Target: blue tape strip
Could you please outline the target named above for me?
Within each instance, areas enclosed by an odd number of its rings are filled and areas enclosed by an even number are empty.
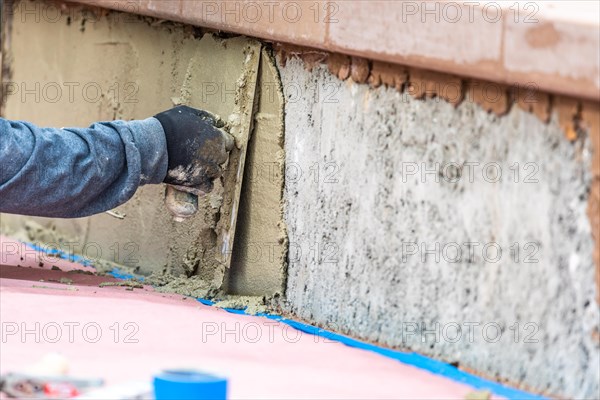
[[[339,334],[311,325],[270,314],[258,313],[257,316],[264,317],[284,323],[300,331],[344,344],[351,347],[373,352],[400,362],[420,368],[470,386],[478,390],[487,390],[496,395],[516,400],[536,400],[548,398],[509,387],[503,385],[460,370],[449,364],[412,352],[405,352],[384,348]],[[57,249],[47,249],[31,243],[26,243],[35,250],[52,255],[56,255],[63,259],[80,263],[86,266],[93,266],[93,262],[85,258],[73,254],[69,254]],[[109,274],[116,278],[125,280],[135,278],[139,280],[145,279],[125,272],[115,267]],[[227,312],[240,315],[248,315],[245,310],[223,308]],[[214,301],[198,298],[199,303],[209,306],[214,306]]]
[[[300,331],[344,344],[350,347],[374,352],[381,355],[453,380],[470,386],[478,390],[486,390],[496,395],[516,400],[539,400],[548,398],[542,396],[529,393],[521,390],[508,387],[503,385],[460,370],[452,365],[412,352],[405,352],[381,347],[326,330],[315,326],[281,317],[277,315],[259,313],[255,315],[264,317],[284,323]],[[248,315],[245,310],[223,308],[228,312],[240,315]],[[198,298],[197,300],[204,305],[213,306],[215,302]]]
[[[79,263],[85,266],[91,266],[92,262],[85,258],[74,254],[66,253],[62,250],[51,248],[47,248],[40,246],[38,246],[32,243],[26,242],[26,244],[35,250],[41,252],[45,254],[57,256],[62,259],[73,262]]]
[[[56,256],[60,258],[71,262],[75,262],[85,266],[91,267],[95,268],[93,260],[91,260],[75,254],[67,253],[59,249],[52,248],[48,248],[36,245],[32,243],[27,242],[26,244],[35,250],[48,255]],[[108,273],[108,274],[118,279],[126,280],[131,279],[135,279],[140,281],[144,281],[144,277],[138,276],[125,272],[116,267]]]
[[[114,277],[115,278],[124,280],[135,279],[139,281],[143,281],[144,277],[137,276],[132,274],[121,271],[119,268],[115,267],[108,274]]]

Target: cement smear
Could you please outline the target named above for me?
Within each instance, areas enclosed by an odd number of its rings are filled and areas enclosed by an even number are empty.
[[[284,150],[284,105],[283,90],[274,60],[268,50],[263,50],[260,67],[254,128],[249,147],[240,206],[238,215],[240,223],[236,232],[236,242],[228,278],[228,293],[232,294],[256,296],[282,294],[284,290],[286,271],[288,242],[286,229],[283,219],[283,192],[285,159]]]
[[[215,303],[214,306],[221,308],[235,309],[240,310],[244,310],[247,314],[254,315],[261,313],[266,313],[270,311],[269,302],[265,297],[249,296],[228,296],[222,300]]]
[[[227,287],[225,280],[233,250],[237,208],[239,204],[247,143],[253,123],[254,96],[261,53],[259,43],[245,38],[220,39],[208,35],[198,38],[187,28],[167,24],[152,25],[144,20],[116,13],[91,21],[82,16],[65,15],[58,21],[38,21],[34,23],[16,12],[11,34],[15,39],[10,48],[14,81],[26,88],[40,88],[40,98],[15,94],[6,99],[6,118],[29,120],[43,126],[86,126],[95,121],[118,119],[142,119],[178,104],[186,104],[207,110],[219,116],[236,141],[226,172],[210,194],[199,199],[199,213],[184,222],[175,222],[164,206],[164,185],[142,186],[130,201],[112,212],[77,221],[71,225],[55,220],[2,216],[3,232],[17,232],[33,221],[46,229],[62,225],[64,234],[73,244],[70,249],[111,268],[120,264],[141,275],[162,275],[168,285],[199,297],[213,297]],[[273,263],[256,263],[252,292],[261,291],[257,280],[261,270],[278,264],[269,292],[281,292],[283,285],[282,270],[283,248]],[[256,122],[261,131],[273,135],[281,153],[282,123],[270,130],[261,122]],[[55,240],[45,233],[29,229],[23,239],[29,242]],[[278,226],[278,233],[256,241],[271,242],[271,236],[282,247],[281,230]],[[60,90],[61,96],[49,97],[49,89]],[[282,102],[274,115],[282,121]],[[281,182],[275,204],[280,208]],[[243,292],[244,281],[235,286]]]

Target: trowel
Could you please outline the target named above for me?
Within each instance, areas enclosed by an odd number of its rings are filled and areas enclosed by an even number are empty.
[[[198,211],[198,196],[207,195],[205,194],[201,194],[197,195],[177,189],[177,188],[171,185],[166,185],[165,194],[165,205],[173,217],[176,222],[181,222],[194,216]]]
[[[169,93],[168,101],[154,101],[155,109],[149,109],[146,114],[175,105],[185,105],[211,113],[221,121],[224,129],[234,138],[235,144],[223,169],[222,177],[214,181],[212,192],[200,196],[180,192],[179,188],[148,185],[138,190],[131,200],[114,210],[126,218],[120,219],[105,215],[91,217],[85,243],[94,243],[102,250],[102,258],[146,275],[153,273],[173,277],[190,277],[196,297],[210,297],[222,290],[231,262],[249,137],[253,128],[255,100],[262,46],[259,42],[242,37],[223,39],[206,33],[201,39],[185,40],[173,59],[166,53],[161,60],[154,60],[160,70],[153,76],[140,76],[139,87],[147,91],[143,95],[152,96]],[[150,51],[151,47],[139,47]],[[150,57],[140,54],[139,58]],[[157,80],[155,76],[165,77]]]
[[[226,147],[231,148],[228,161],[223,165],[224,171],[221,181],[223,188],[223,197],[220,209],[220,218],[217,228],[217,241],[220,245],[220,261],[228,268],[230,263],[237,218],[247,148],[252,128],[255,94],[262,46],[257,42],[249,41],[244,49],[243,73],[232,82],[228,82],[226,74],[209,76],[207,71],[201,71],[201,65],[193,59],[190,63],[181,93],[181,97],[172,99],[175,105],[186,105],[213,113],[221,120],[219,106],[233,101],[235,105],[226,120],[222,128],[230,134],[234,142]],[[199,197],[207,196],[207,193],[191,193],[175,186],[167,185],[165,191],[165,205],[176,222],[182,222],[195,216],[199,209]],[[197,88],[200,93],[193,93],[189,82],[199,81],[198,74],[205,75],[208,81],[199,79],[203,82],[215,83],[219,93],[214,92],[215,85]],[[212,97],[203,92],[207,87],[211,89]]]
[[[187,219],[193,217],[198,211],[198,196],[205,196],[209,193],[199,189],[192,189],[184,187],[167,184],[165,192],[165,205],[173,217],[176,222],[182,222]],[[226,140],[225,147],[229,155],[235,146],[235,138],[230,135],[225,135]],[[228,161],[220,167],[226,169],[229,165]]]

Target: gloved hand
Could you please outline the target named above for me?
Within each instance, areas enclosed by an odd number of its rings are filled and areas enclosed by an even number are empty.
[[[228,160],[228,153],[234,147],[234,138],[217,127],[217,120],[212,114],[186,106],[178,106],[155,116],[162,125],[166,137],[168,156],[168,171],[164,182],[177,188],[197,195],[210,192],[213,187],[213,181],[222,175],[222,165]]]

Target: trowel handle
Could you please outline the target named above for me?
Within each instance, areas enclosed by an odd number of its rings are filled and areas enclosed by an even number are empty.
[[[180,222],[195,215],[198,210],[198,197],[194,194],[178,190],[171,185],[167,185],[165,193],[165,205],[176,221]]]

